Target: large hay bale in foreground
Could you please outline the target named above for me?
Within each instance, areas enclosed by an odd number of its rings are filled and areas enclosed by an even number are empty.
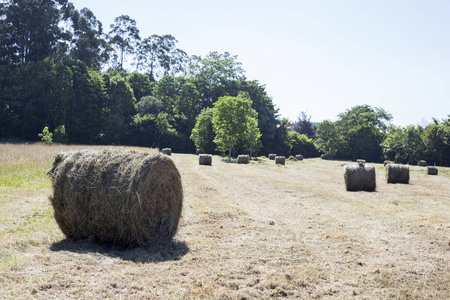
[[[205,154],[205,151],[202,149],[196,149],[196,155]]]
[[[376,179],[375,168],[372,166],[366,166],[363,164],[354,165],[350,166],[346,165],[344,168],[344,176],[346,188],[347,191],[367,191],[371,192],[376,190]]]
[[[427,162],[424,160],[419,160],[417,164],[419,166],[423,166],[423,167],[427,166]]]
[[[157,242],[169,240],[176,234],[182,210],[183,196],[181,177],[173,161],[165,155],[126,151],[106,151],[83,150],[64,157],[56,156],[53,172],[51,171],[53,194],[50,199],[53,206],[55,219],[65,236],[72,239],[83,239],[90,238],[98,242],[127,247],[150,245]]]
[[[427,169],[427,175],[438,175],[438,168],[434,166],[428,166]]]
[[[170,148],[163,148],[162,151],[162,153],[170,156],[172,153],[172,149]]]
[[[276,156],[275,159],[275,163],[278,164],[285,165],[285,156]]]
[[[409,172],[409,167],[408,165],[396,164],[388,164],[386,167],[386,173],[387,183],[403,183],[408,184],[409,182],[410,177]]]
[[[237,158],[237,164],[248,164],[250,160],[249,155],[239,155]]]
[[[199,157],[199,164],[202,165],[212,165],[212,155],[210,154],[200,154]]]
[[[301,159],[302,161],[304,157],[303,156],[303,155],[296,155],[295,157],[296,159],[301,161]]]
[[[276,156],[276,154],[269,154],[268,157],[270,160],[275,160]]]

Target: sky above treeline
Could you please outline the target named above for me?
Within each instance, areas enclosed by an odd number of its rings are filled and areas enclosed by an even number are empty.
[[[127,15],[136,20],[142,38],[155,34],[172,34],[178,41],[178,47],[191,55],[199,55],[203,57],[212,51],[225,52],[238,56],[248,80],[256,80],[265,85],[268,93],[282,116],[294,121],[302,111],[306,111],[313,121],[336,120],[337,115],[356,105],[368,104],[373,107],[381,107],[392,114],[394,125],[423,125],[432,122],[432,118],[443,119],[450,114],[450,1],[444,0],[352,0],[267,1],[261,0],[235,0],[221,1],[199,0],[168,0],[164,1],[124,0],[73,0],[76,9],[90,8],[103,24],[105,33],[118,15]]]

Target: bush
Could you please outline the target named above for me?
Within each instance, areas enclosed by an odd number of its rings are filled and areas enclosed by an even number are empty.
[[[68,142],[68,141],[65,129],[65,125],[59,125],[54,131],[54,140],[55,142],[64,144]]]
[[[50,132],[49,131],[47,126],[43,129],[42,133],[39,133],[38,135],[41,139],[44,144],[52,144],[52,140],[53,134]]]
[[[299,134],[298,132],[288,132],[288,138],[290,149],[290,154],[295,155],[299,153],[303,154],[307,157],[317,157],[319,154],[314,144],[312,139],[308,138],[307,136],[303,134]]]

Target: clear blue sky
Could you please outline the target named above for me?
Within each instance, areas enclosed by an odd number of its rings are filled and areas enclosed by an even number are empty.
[[[227,52],[237,56],[246,71],[247,78],[264,84],[276,107],[280,109],[281,116],[294,120],[301,111],[307,111],[314,121],[335,120],[337,115],[356,105],[365,104],[383,108],[393,115],[393,123],[397,125],[422,125],[432,121],[432,117],[441,119],[450,114],[450,0],[329,0],[291,1],[237,0],[219,1],[193,0],[189,1],[175,0],[156,1],[134,0],[98,0],[94,1],[74,0],[74,5],[78,9],[89,7],[102,23],[107,33],[116,16],[128,15],[137,21],[141,37],[146,37],[152,34],[171,34],[179,41],[178,46],[190,55],[205,55],[212,51]]]

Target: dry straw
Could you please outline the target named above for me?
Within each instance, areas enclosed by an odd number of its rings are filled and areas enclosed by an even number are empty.
[[[303,156],[303,155],[296,155],[295,157],[296,159],[301,161],[301,159],[302,161],[304,157]]]
[[[269,154],[268,157],[270,160],[275,160],[276,156],[276,154]]]
[[[172,149],[170,148],[163,148],[162,151],[163,154],[168,155],[170,156],[172,153]]]
[[[237,158],[237,164],[248,164],[250,159],[249,156],[250,155],[239,155]]]
[[[202,165],[212,165],[212,155],[210,154],[200,154],[199,157],[199,164]]]
[[[409,182],[410,176],[409,171],[409,167],[408,165],[396,164],[388,164],[386,167],[386,173],[387,183],[403,183],[408,184]]]
[[[344,176],[346,188],[347,191],[367,191],[371,192],[376,190],[376,179],[375,168],[372,166],[366,166],[363,164],[354,165],[350,166],[346,165],[344,168]]]
[[[205,154],[205,151],[202,149],[197,149],[196,151],[196,155]]]
[[[434,166],[428,166],[427,169],[427,175],[438,175],[438,168]]]
[[[165,155],[126,151],[104,151],[84,150],[70,154],[61,154],[56,156],[54,166],[51,172],[53,191],[53,195],[49,198],[53,206],[55,219],[64,234],[71,239],[84,239],[89,238],[98,242],[127,247],[150,245],[157,242],[169,240],[176,234],[182,210],[183,196],[181,177],[173,161]]]
[[[276,156],[275,159],[275,163],[278,164],[285,165],[285,156]]]
[[[417,164],[418,166],[422,166],[423,167],[427,166],[427,162],[424,160],[419,160]]]

